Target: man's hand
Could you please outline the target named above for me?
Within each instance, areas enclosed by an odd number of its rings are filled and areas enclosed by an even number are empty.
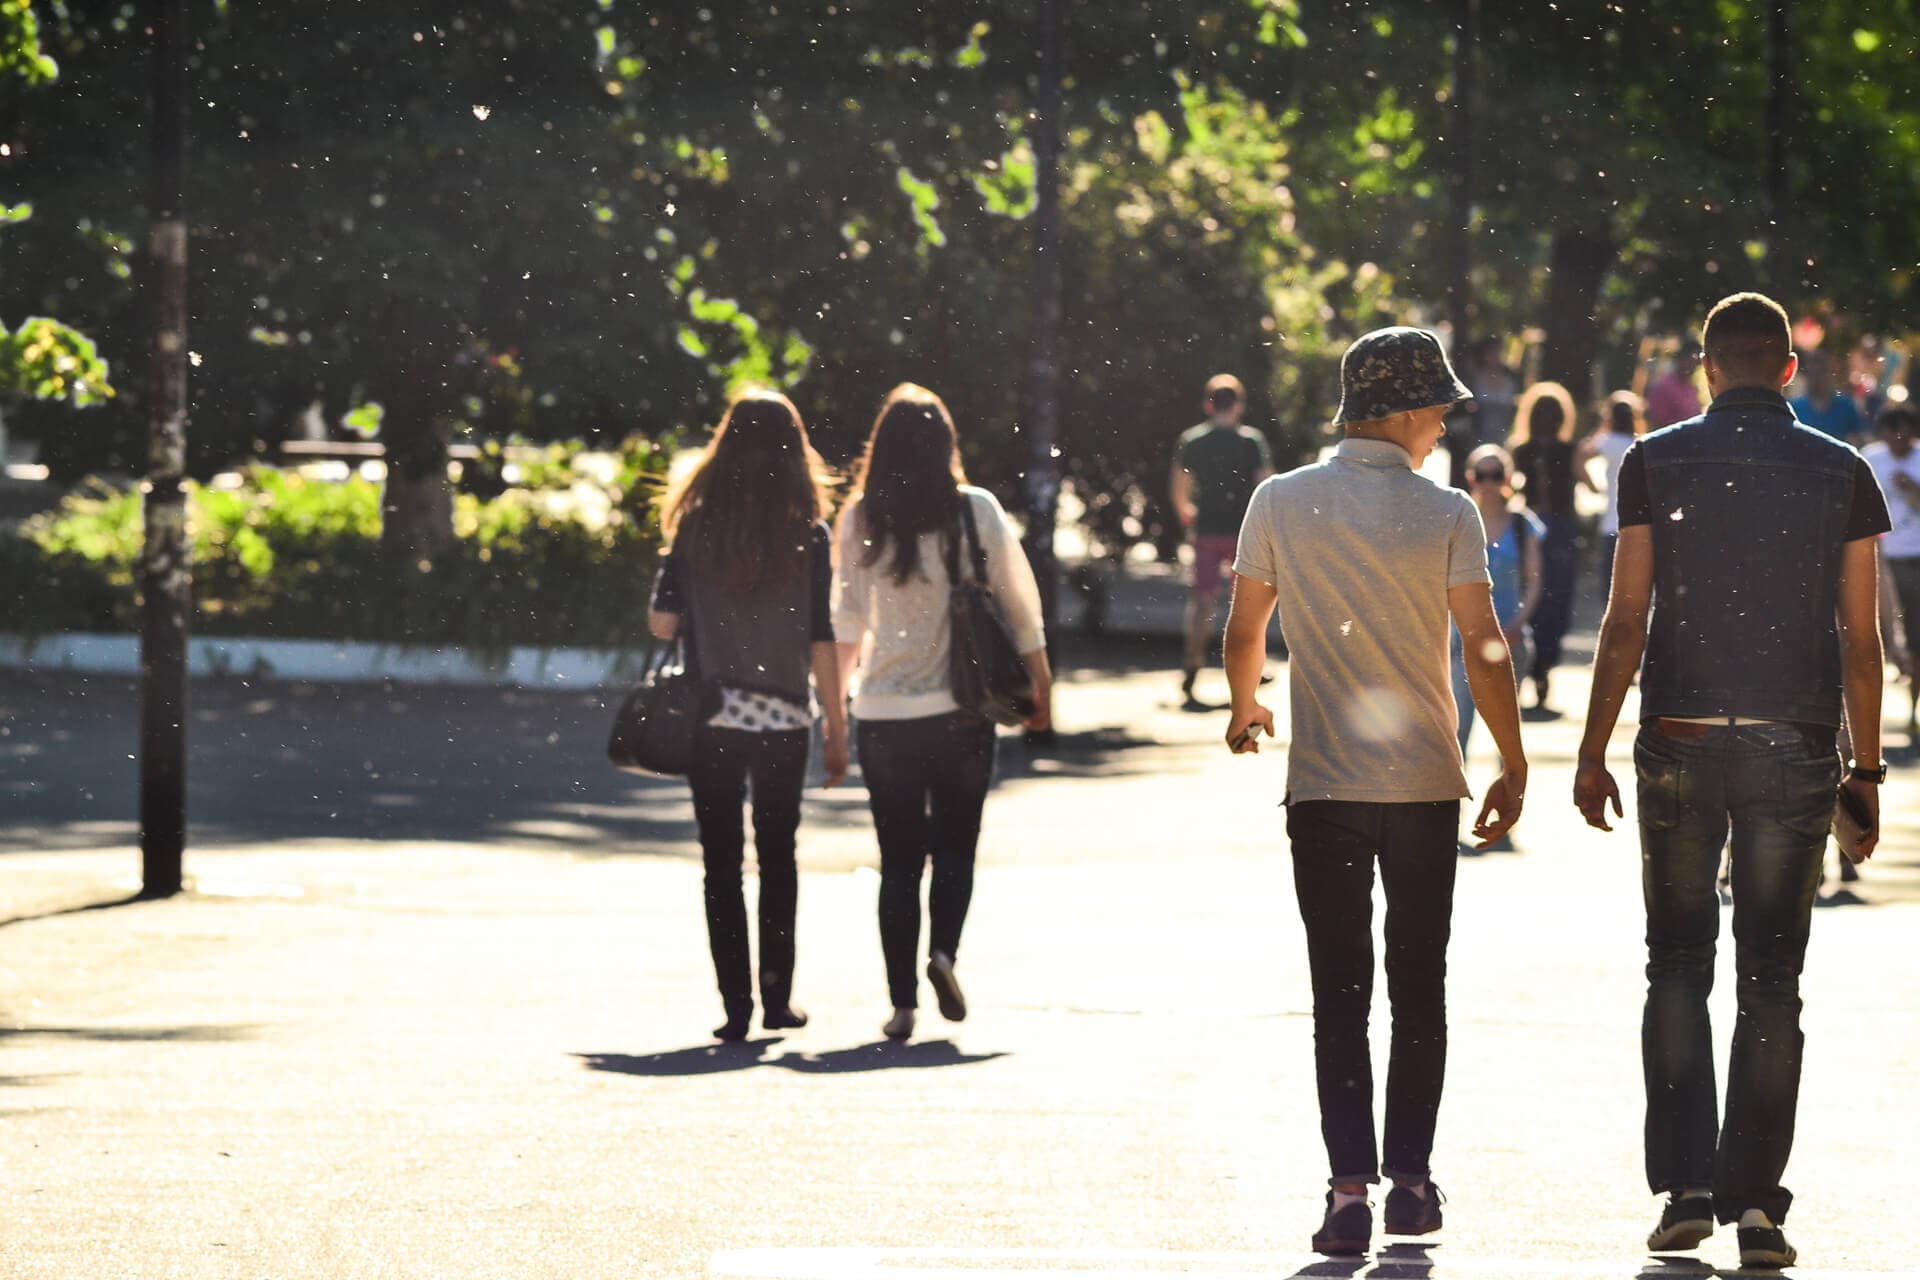
[[[1507,834],[1519,820],[1527,782],[1527,771],[1523,768],[1507,768],[1488,790],[1481,810],[1471,833],[1478,842],[1477,848],[1484,849]]]
[[[1198,513],[1197,506],[1189,502],[1181,504],[1178,509],[1178,515],[1183,527],[1191,527],[1197,519]]]
[[[1574,803],[1590,826],[1606,831],[1613,829],[1606,820],[1606,809],[1610,800],[1615,818],[1624,818],[1619,791],[1615,780],[1602,759],[1581,759],[1577,767],[1573,793]]]
[[[1867,860],[1877,847],[1879,831],[1880,797],[1877,785],[1848,777],[1841,785],[1856,802],[1859,809],[1870,816],[1872,822],[1862,837],[1856,850],[1859,862]]]
[[[1242,739],[1249,726],[1258,725],[1263,733],[1270,737],[1274,735],[1274,719],[1271,711],[1256,701],[1245,711],[1236,710],[1232,715],[1226,735],[1226,741],[1233,754],[1257,754],[1260,750],[1257,737]]]
[[[825,729],[823,748],[825,771],[825,786],[832,787],[844,781],[850,769],[851,758],[847,731],[844,725],[837,727],[830,725]]]

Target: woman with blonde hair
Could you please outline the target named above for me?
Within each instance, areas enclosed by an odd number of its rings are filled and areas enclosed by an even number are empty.
[[[1541,601],[1533,617],[1534,658],[1530,673],[1535,689],[1535,709],[1546,710],[1551,670],[1560,662],[1564,638],[1571,621],[1576,564],[1575,487],[1579,480],[1575,466],[1573,438],[1576,425],[1575,403],[1564,385],[1545,380],[1531,385],[1517,402],[1509,449],[1518,475],[1523,479],[1523,499],[1544,525]]]
[[[991,720],[961,709],[952,690],[950,598],[954,574],[971,572],[976,545],[985,555],[988,580],[1032,679],[1031,729],[1050,725],[1051,680],[1035,577],[1013,529],[992,494],[966,484],[952,418],[940,398],[924,388],[903,383],[882,404],[839,524],[833,623],[845,677],[861,676],[853,698],[858,754],[869,794],[881,859],[879,922],[892,1013],[883,1030],[888,1038],[905,1041],[914,1031],[917,1003],[916,957],[920,932],[920,884],[927,861],[932,863],[927,974],[944,1018],[960,1021],[968,1009],[955,973],[955,959],[972,892],[976,848],[994,761],[997,731]]]
[[[845,778],[849,758],[846,716],[831,622],[830,472],[814,450],[792,401],[772,390],[750,390],[732,399],[714,436],[693,465],[668,484],[659,509],[668,549],[656,580],[649,623],[655,638],[684,640],[706,697],[688,774],[702,849],[709,942],[727,1020],[713,1034],[725,1042],[745,1039],[753,1011],[747,918],[742,885],[743,807],[750,785],[759,886],[759,978],[763,1024],[768,1030],[805,1026],[808,1016],[791,1003],[797,899],[796,838],[814,714],[810,676],[824,713],[827,785]]]

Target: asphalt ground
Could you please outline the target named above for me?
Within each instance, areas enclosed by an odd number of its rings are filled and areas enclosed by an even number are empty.
[[[607,710],[580,698],[210,684],[195,691],[194,893],[140,903],[131,837],[130,685],[12,677],[0,695],[0,1276],[807,1276],[1052,1275],[1691,1276],[1707,1269],[1646,1258],[1638,1246],[1658,1210],[1640,1175],[1640,918],[1635,835],[1588,831],[1567,804],[1576,717],[1527,724],[1535,781],[1515,852],[1462,860],[1451,963],[1452,1056],[1435,1160],[1449,1222],[1436,1242],[1345,1265],[1307,1254],[1325,1172],[1312,1091],[1310,999],[1279,808],[1282,752],[1233,759],[1218,742],[1225,715],[1180,711],[1170,676],[1117,663],[1062,686],[1063,747],[1045,755],[1007,741],[961,962],[974,1014],[948,1025],[928,1006],[914,1044],[880,1043],[886,1001],[874,923],[874,851],[859,789],[811,793],[803,842],[798,1000],[814,1014],[809,1027],[721,1049],[685,790],[611,775],[597,756]],[[1920,880],[1916,771],[1903,767],[1888,788],[1887,841],[1854,891],[1825,898],[1803,983],[1808,1041],[1790,1227],[1811,1275],[1920,1274],[1912,1214],[1920,1010],[1911,978]],[[1729,957],[1713,1008],[1722,1051],[1732,1023]],[[1585,684],[1571,671],[1555,687],[1561,707],[1582,705]],[[1700,1256],[1730,1268],[1732,1232],[1722,1230]],[[1472,752],[1476,786],[1493,768],[1482,737]]]

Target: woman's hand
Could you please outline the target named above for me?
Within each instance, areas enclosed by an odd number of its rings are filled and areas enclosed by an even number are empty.
[[[1026,729],[1036,732],[1050,730],[1052,723],[1051,692],[1051,682],[1046,680],[1035,680],[1032,685],[1031,696],[1034,706],[1034,712],[1022,723]]]
[[[850,771],[851,755],[847,730],[844,722],[837,725],[830,723],[825,727],[823,748],[825,772],[825,786],[830,788],[844,781]]]

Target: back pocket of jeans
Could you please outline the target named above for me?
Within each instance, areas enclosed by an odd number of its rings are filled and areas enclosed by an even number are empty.
[[[1637,780],[1637,818],[1642,827],[1649,830],[1670,830],[1679,824],[1681,816],[1681,800],[1685,766],[1682,762],[1641,747],[1634,752]]]

